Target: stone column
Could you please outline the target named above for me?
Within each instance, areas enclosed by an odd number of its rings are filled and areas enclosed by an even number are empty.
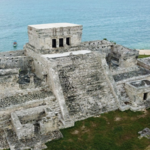
[[[69,40],[70,43],[70,47],[72,44],[72,37],[68,37],[70,38],[70,42]]]
[[[56,47],[59,48],[59,39],[56,39]]]
[[[30,74],[29,76],[30,78],[30,82],[29,87],[31,88],[35,88],[34,81],[34,74]]]
[[[65,48],[66,44],[66,38],[63,38],[63,45]]]

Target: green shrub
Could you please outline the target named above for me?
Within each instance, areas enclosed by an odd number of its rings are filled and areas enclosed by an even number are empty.
[[[112,41],[110,41],[111,43],[116,44],[116,42]]]

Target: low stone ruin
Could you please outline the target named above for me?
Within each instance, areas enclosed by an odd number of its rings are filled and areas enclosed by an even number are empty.
[[[62,129],[72,127],[76,121],[83,120],[87,118],[111,111],[119,110],[124,111],[129,109],[133,111],[141,111],[150,107],[150,58],[138,59],[138,51],[134,50],[103,40],[85,42],[81,42],[82,32],[82,26],[80,25],[65,23],[59,23],[57,24],[31,25],[28,28],[29,42],[25,44],[24,49],[18,51],[4,52],[0,53],[0,135],[0,149],[22,150],[25,149],[39,150],[47,148],[46,147],[45,143],[55,139],[64,138],[59,129]]]
[[[143,130],[138,132],[139,135],[140,133],[139,139],[143,138],[144,137],[148,139],[150,139],[150,129],[148,128],[147,128],[143,129]]]

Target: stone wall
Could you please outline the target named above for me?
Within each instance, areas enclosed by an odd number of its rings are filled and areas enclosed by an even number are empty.
[[[150,70],[150,61],[149,56],[148,58],[144,58],[140,59],[137,60],[138,65],[147,69]]]
[[[2,97],[2,95],[6,92],[16,89],[17,90],[19,90],[19,84],[16,82],[18,82],[19,70],[20,69],[16,69],[16,68],[14,69],[0,69],[0,95],[1,95],[0,97]]]
[[[129,95],[131,103],[132,103],[132,105],[136,107],[137,106],[143,105],[146,101],[149,101],[150,103],[150,81],[148,80],[137,80],[135,81],[127,82],[125,85],[126,90],[128,95]]]
[[[60,110],[58,102],[54,96],[51,91],[45,91],[44,93],[43,89],[29,89],[27,90],[17,90],[16,93],[11,93],[7,94],[7,97],[0,98],[0,127],[2,127],[3,123],[5,123],[5,127],[8,127],[10,124],[9,120],[10,118],[10,114],[15,111],[21,110],[25,110],[29,108],[33,108],[35,107],[49,105],[52,110],[58,113],[60,117]],[[10,95],[11,94],[13,95]]]
[[[110,60],[110,61],[114,60],[116,61],[117,59],[118,63],[118,66],[124,68],[133,67],[137,65],[137,58],[139,54],[138,51],[130,49],[120,45],[115,44],[111,42],[104,40],[100,40],[96,41],[82,42],[80,45],[80,49],[88,49],[92,51],[97,51],[101,53],[105,53],[106,54],[106,58],[107,58],[109,54]]]
[[[16,68],[20,68],[22,70],[27,70],[27,68],[31,65],[32,59],[31,57],[21,56],[11,56],[7,57],[0,57],[0,69]]]
[[[63,39],[64,45],[66,45],[66,38],[70,37],[70,45],[77,45],[81,42],[82,32],[82,27],[81,25],[77,25],[75,26],[70,26],[54,28],[45,28],[41,29],[36,27],[37,26],[28,26],[28,32],[29,40],[29,44],[33,46],[37,49],[52,49],[52,39],[56,39],[56,46],[58,49],[59,45],[59,39]]]
[[[110,53],[113,45],[114,44],[106,40],[97,40],[95,41],[91,41],[83,42],[80,44],[80,48],[81,50],[88,49],[92,51],[99,51],[101,53],[106,53],[106,54]]]
[[[20,56],[24,56],[24,51],[22,50],[15,50],[17,51],[12,51],[2,52],[0,53],[0,57],[7,57]]]
[[[119,66],[125,68],[137,65],[137,58],[139,54],[139,52],[135,50],[130,49],[120,45],[113,45],[111,53],[112,55],[112,57],[117,58],[119,61]]]

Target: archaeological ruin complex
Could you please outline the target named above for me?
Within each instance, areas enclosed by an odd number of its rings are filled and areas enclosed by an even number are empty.
[[[110,111],[114,111],[118,109],[121,111],[129,110],[134,111],[141,111],[150,107],[150,58],[138,59],[139,52],[120,45],[115,44],[106,40],[101,40],[85,42],[81,42],[82,34],[82,25],[66,23],[59,23],[55,24],[28,25],[28,32],[29,42],[25,44],[24,49],[16,51],[4,52],[0,52],[0,136],[0,149],[22,150],[26,149],[39,150],[45,149],[46,147],[45,143],[56,139],[63,138],[60,129],[72,127],[76,121],[83,120],[90,117],[99,115]]]

